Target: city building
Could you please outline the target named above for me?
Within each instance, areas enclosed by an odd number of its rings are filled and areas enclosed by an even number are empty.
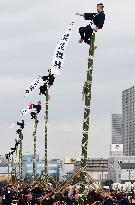
[[[135,158],[134,156],[130,157],[132,156],[111,156],[108,160],[108,179],[113,181],[113,183],[117,183],[116,182],[120,183],[125,181],[129,181],[128,178],[129,180],[129,170],[128,172],[129,169],[130,171],[132,166],[132,169],[133,170],[133,169],[135,162]],[[133,179],[133,176],[132,178],[131,176],[130,179],[131,177],[133,182],[135,177],[135,174]],[[135,173],[133,172],[135,171],[132,171],[132,173],[133,174]]]
[[[124,144],[123,151],[125,156],[135,156],[135,86],[132,87],[123,91],[122,94],[122,106],[123,126],[123,146]]]
[[[99,158],[95,158],[93,159],[87,159],[87,173],[97,182],[103,182],[107,180],[108,180],[108,159]],[[75,164],[75,170],[79,168],[80,166],[81,168],[81,162],[79,161],[78,160]]]
[[[76,164],[77,160],[81,160],[76,158],[78,157],[75,157],[71,156],[73,157],[68,157],[64,158],[63,165],[63,177],[62,175],[63,180],[65,180],[71,176],[74,172],[75,162]]]
[[[48,160],[48,172],[49,176],[50,176],[54,177],[56,181],[59,180],[60,170],[61,163],[59,159],[50,159],[52,160]]]
[[[10,165],[6,162],[0,162],[0,181],[3,180],[10,180],[11,178],[11,174],[12,170]]]
[[[10,171],[9,172],[9,167],[8,163],[4,162],[0,162],[0,175],[8,174]]]
[[[129,163],[125,163],[127,162],[123,163],[120,164],[121,168],[121,183],[124,184],[124,183],[129,182],[133,184],[135,181],[135,162]]]
[[[33,175],[33,155],[29,154],[24,155],[22,156],[23,160],[23,170],[22,168],[23,172],[23,178],[28,177]],[[40,174],[42,169],[42,164],[40,160],[39,162],[39,155],[36,156],[35,165],[36,175]]]
[[[33,174],[33,155],[27,154],[28,155],[23,155],[23,178],[26,177],[32,176]],[[59,175],[59,170],[61,163],[60,165],[60,160],[58,159],[50,159],[52,160],[48,160],[48,174],[56,179],[58,179]],[[45,162],[44,160],[39,159],[39,155],[36,156],[36,161],[35,165],[36,169],[36,175],[40,175],[44,170]]]
[[[123,140],[122,129],[122,114],[112,114],[112,140],[111,140],[112,142],[110,143],[115,144],[123,144]]]

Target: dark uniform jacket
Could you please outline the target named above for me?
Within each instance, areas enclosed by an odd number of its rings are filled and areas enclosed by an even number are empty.
[[[11,205],[13,197],[13,193],[10,191],[5,190],[3,193],[3,197],[2,201],[4,205]]]
[[[44,76],[42,77],[43,81],[48,81],[48,85],[51,85],[49,86],[53,85],[55,78],[53,74],[49,74],[48,76]]]
[[[97,25],[95,26],[99,28],[97,29],[102,29],[102,28],[104,24],[105,19],[105,15],[103,11],[99,13],[84,13],[84,19],[87,20],[91,20],[92,22],[93,23],[95,24],[93,25]]]

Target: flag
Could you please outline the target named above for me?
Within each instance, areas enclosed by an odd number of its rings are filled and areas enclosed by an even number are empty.
[[[21,113],[23,116],[28,114],[33,108],[33,104],[30,103],[27,107],[22,110]]]
[[[42,78],[40,76],[38,77],[29,85],[28,89],[25,90],[25,96],[23,97],[26,97],[32,93],[35,89],[39,87],[42,81]]]
[[[54,56],[52,61],[51,70],[51,74],[60,75],[61,75],[62,69],[64,63],[65,57],[65,50],[68,44],[71,34],[72,29],[74,25],[74,22],[72,22],[68,27],[62,36],[60,41],[58,43],[56,47],[56,51],[55,49]]]

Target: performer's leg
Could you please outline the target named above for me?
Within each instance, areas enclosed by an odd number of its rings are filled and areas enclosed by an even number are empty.
[[[90,45],[90,39],[93,32],[93,30],[90,25],[89,25],[85,27],[85,33],[84,42]]]
[[[85,27],[81,27],[80,26],[79,31],[81,38],[79,41],[79,43],[82,43],[84,39]]]
[[[79,28],[79,32],[82,40],[83,38],[84,40],[85,27],[81,27]]]

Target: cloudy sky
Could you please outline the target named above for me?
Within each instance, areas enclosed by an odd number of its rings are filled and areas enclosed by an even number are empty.
[[[95,11],[98,0],[32,0],[0,0],[0,94],[1,98],[0,103],[0,154],[6,154],[14,144],[14,139],[18,137],[15,133],[16,129],[10,129],[11,123],[22,119],[19,112],[22,108],[30,102],[36,103],[40,98],[42,101],[42,111],[39,116],[40,123],[37,135],[37,151],[43,157],[44,145],[44,96],[38,96],[38,91],[26,99],[23,98],[25,89],[32,80],[36,78],[38,74],[42,75],[46,75],[57,43],[63,32],[71,21],[75,20],[75,27],[66,52],[66,60],[64,66],[62,77],[57,77],[54,86],[50,89],[51,100],[49,104],[48,150],[49,158],[71,156],[75,155],[79,157],[81,153],[82,125],[83,115],[82,89],[86,76],[88,49],[86,44],[79,45],[77,41],[79,40],[78,27],[86,25],[90,23],[81,17],[75,15],[76,12],[91,12]],[[88,153],[89,157],[109,157],[109,147],[111,136],[111,114],[121,112],[121,91],[135,84],[135,60],[134,56],[135,50],[135,43],[134,8],[135,4],[134,0],[126,1],[128,0],[102,0],[105,6],[106,20],[103,30],[99,31],[96,36],[96,41],[97,49],[95,55],[93,78],[91,114]],[[33,123],[29,115],[24,118],[26,124],[24,132],[24,143],[23,148],[24,152],[32,152],[33,148],[32,139]]]

